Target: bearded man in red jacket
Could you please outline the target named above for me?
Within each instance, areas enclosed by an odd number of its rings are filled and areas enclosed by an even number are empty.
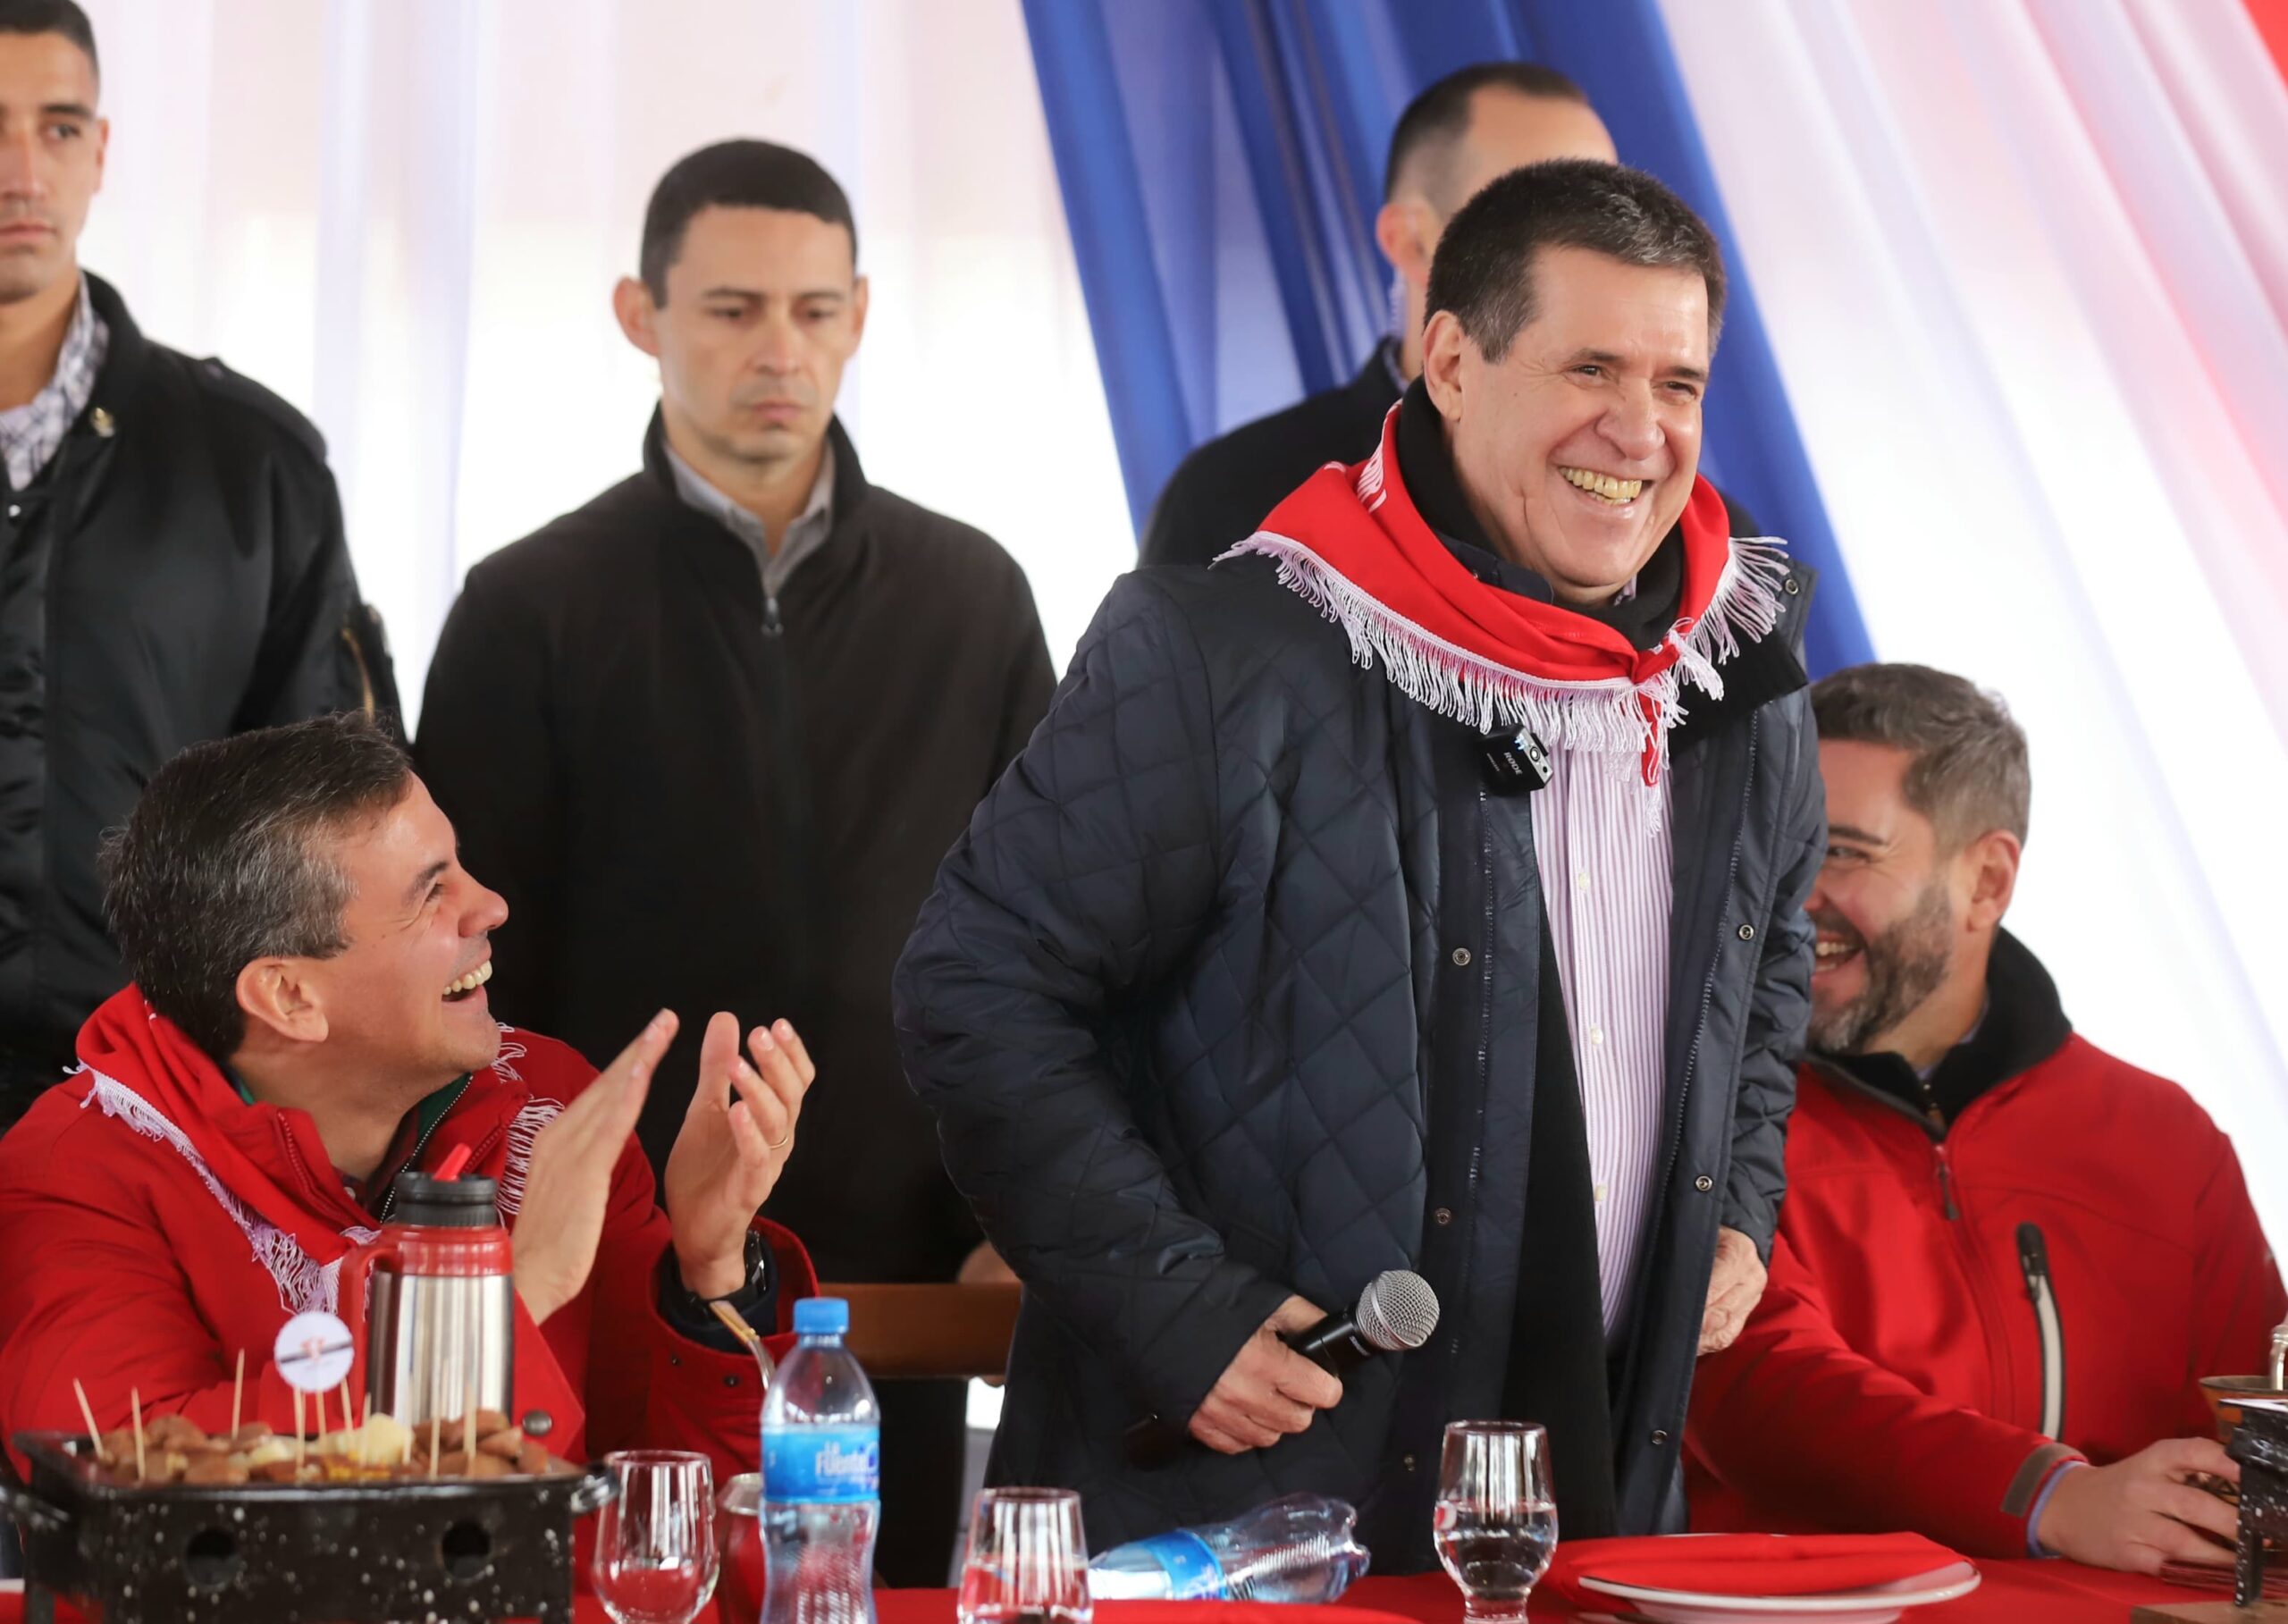
[[[1734,1346],[1699,1363],[1689,1437],[1695,1528],[1915,1530],[1974,1556],[2064,1555],[2094,1565],[2152,1572],[2168,1560],[2230,1565],[2233,1509],[2187,1481],[2196,1472],[2237,1481],[2238,1469],[2215,1442],[2197,1378],[2260,1368],[2284,1295],[2229,1142],[2181,1088],[2107,1055],[2074,1033],[2045,969],[2000,923],[2015,890],[2031,799],[2025,737],[2001,705],[1960,678],[1914,665],[1867,665],[1831,676],[1813,689],[1830,827],[1826,862],[1807,909],[1818,932],[1810,1040],[1787,1150],[1788,1187],[1764,1294]]]
[[[77,1040],[83,1066],[0,1140],[0,1430],[80,1427],[75,1378],[104,1427],[126,1424],[133,1388],[146,1417],[181,1412],[212,1432],[228,1428],[244,1353],[244,1415],[285,1431],[295,1423],[294,1396],[271,1361],[275,1333],[296,1312],[335,1309],[342,1260],[389,1217],[393,1180],[467,1150],[466,1173],[494,1179],[514,1250],[516,1411],[548,1415],[551,1450],[574,1460],[634,1444],[705,1450],[723,1473],[755,1468],[760,1392],[753,1361],[707,1311],[709,1299],[728,1299],[759,1326],[784,1332],[794,1299],[816,1289],[806,1254],[792,1236],[754,1216],[785,1165],[812,1065],[791,1026],[756,1029],[742,1057],[735,1020],[718,1014],[707,1030],[699,1083],[664,1173],[665,1213],[633,1128],[677,1017],[663,1010],[600,1075],[567,1045],[497,1023],[484,992],[504,903],[458,865],[454,833],[395,744],[361,717],[334,717],[194,746],[156,773],[111,851],[106,913],[135,982],[98,1007]]]

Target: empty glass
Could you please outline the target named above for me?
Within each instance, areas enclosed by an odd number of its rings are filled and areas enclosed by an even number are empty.
[[[1074,1491],[1003,1488],[981,1491],[975,1502],[957,1605],[960,1624],[1089,1624],[1092,1607],[1080,1498]]]
[[[1548,1566],[1558,1540],[1558,1520],[1551,1485],[1546,1434],[1538,1424],[1500,1422],[1454,1422],[1445,1428],[1438,1497],[1434,1516],[1434,1543],[1443,1565],[1464,1593],[1466,1618],[1486,1624],[1509,1624],[1525,1619],[1529,1594]]]
[[[597,1596],[616,1624],[691,1624],[712,1595],[718,1574],[716,1514],[711,1463],[705,1455],[686,1452],[634,1451],[610,1453],[603,1458],[618,1493],[600,1511],[591,1571]]]

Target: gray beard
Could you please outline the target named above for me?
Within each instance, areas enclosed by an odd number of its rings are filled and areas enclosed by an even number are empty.
[[[1822,1014],[1814,1012],[1809,1029],[1808,1046],[1816,1052],[1842,1056],[1863,1054],[1873,1037],[1896,1026],[1939,988],[1949,972],[1953,915],[1943,885],[1934,880],[1926,889],[1912,913],[1863,945],[1861,955],[1866,972],[1866,988],[1854,1001]]]

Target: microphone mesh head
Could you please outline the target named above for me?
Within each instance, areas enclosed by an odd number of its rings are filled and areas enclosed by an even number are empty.
[[[1409,1270],[1391,1270],[1375,1276],[1361,1294],[1355,1319],[1360,1338],[1381,1352],[1413,1351],[1426,1343],[1437,1326],[1440,1310],[1434,1290],[1421,1275]]]

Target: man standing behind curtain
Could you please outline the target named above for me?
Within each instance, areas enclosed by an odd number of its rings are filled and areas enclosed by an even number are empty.
[[[342,709],[394,711],[397,699],[375,621],[361,605],[322,437],[296,410],[214,359],[193,359],[144,338],[115,289],[80,269],[76,243],[104,172],[109,123],[97,114],[100,72],[89,20],[72,0],[0,0],[0,459],[7,487],[0,515],[0,1129],[13,1123],[72,1064],[79,1026],[127,977],[103,921],[97,848],[105,829],[122,823],[157,766],[193,743]]]
[[[1468,66],[1427,87],[1404,109],[1392,132],[1386,159],[1385,201],[1375,222],[1375,240],[1394,270],[1394,332],[1379,343],[1352,381],[1199,445],[1177,467],[1156,504],[1140,547],[1142,564],[1206,563],[1255,530],[1274,505],[1326,462],[1354,463],[1368,456],[1378,443],[1384,415],[1421,370],[1426,290],[1435,245],[1452,215],[1493,178],[1524,164],[1565,156],[1616,161],[1614,141],[1579,87],[1560,72],[1536,64],[1502,60]]]
[[[465,861],[508,898],[492,991],[503,1014],[607,1058],[661,1006],[733,1010],[749,1026],[786,1013],[804,1034],[827,1079],[807,1105],[803,1146],[771,1199],[772,1216],[811,1235],[826,1279],[938,1281],[992,1257],[944,1174],[930,1119],[904,1087],[891,1032],[889,972],[941,856],[1045,710],[1054,678],[1028,585],[1018,566],[988,536],[869,484],[833,404],[868,314],[852,213],[840,186],[805,155],[741,139],[690,154],[662,178],[646,210],[638,275],[618,284],[614,310],[629,341],[658,361],[663,392],[635,475],[474,568],[443,630],[427,685],[417,754],[423,777],[459,830]],[[944,1383],[886,1386],[882,1570],[896,1584],[940,1584],[947,1568],[963,1441],[963,1388]],[[656,1165],[673,1141],[695,1057],[695,1030],[671,1054],[638,1132]]]

